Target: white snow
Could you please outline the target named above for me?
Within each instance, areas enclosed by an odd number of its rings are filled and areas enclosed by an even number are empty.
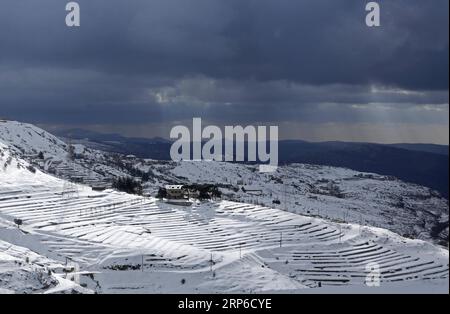
[[[216,201],[197,203],[190,207],[180,207],[163,203],[152,197],[140,197],[109,190],[97,193],[87,186],[71,184],[74,193],[65,194],[68,183],[38,170],[32,171],[22,157],[21,149],[8,147],[13,141],[9,139],[0,144],[0,268],[0,279],[12,273],[14,279],[6,284],[0,280],[0,293],[60,293],[74,290],[80,293],[195,293],[204,292],[249,293],[272,292],[303,293],[309,291],[329,293],[362,292],[418,292],[429,286],[439,293],[448,292],[448,250],[425,241],[407,239],[386,229],[356,224],[360,215],[382,224],[394,218],[411,223],[410,217],[400,209],[387,218],[380,218],[393,209],[389,204],[392,198],[384,196],[399,192],[428,193],[425,189],[382,177],[360,178],[351,170],[301,165],[283,168],[275,176],[257,174],[251,166],[212,163],[205,166],[199,163],[148,165],[159,177],[160,183],[177,179],[192,182],[217,182],[235,185],[241,180],[248,186],[260,188],[266,196],[252,202],[256,197],[241,191],[231,193],[228,188],[223,190],[240,201]],[[331,195],[315,194],[305,188],[313,183],[318,190],[332,180],[352,197],[341,199]],[[365,286],[368,264],[374,262],[380,265],[381,287],[372,290]],[[445,208],[439,204],[439,198],[431,196],[425,202],[427,209],[445,218]],[[279,208],[273,208],[272,199],[276,197],[283,199],[284,184],[275,183],[282,177],[291,188],[288,201],[282,203]],[[53,148],[39,148],[63,156],[65,149],[57,143]],[[27,126],[18,124],[15,132],[26,137]],[[79,269],[69,275],[61,270],[75,264]],[[317,210],[327,219],[321,219],[306,211]],[[348,207],[352,209],[345,219],[337,219]],[[24,223],[19,229],[13,222],[20,218]],[[79,277],[80,283],[71,281],[72,276]],[[270,203],[264,206],[250,203]],[[412,197],[405,202],[414,202]]]

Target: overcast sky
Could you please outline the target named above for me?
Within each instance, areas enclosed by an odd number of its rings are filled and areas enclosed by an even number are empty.
[[[68,28],[65,24],[65,0],[0,0],[0,117],[36,123],[50,130],[61,128],[81,128],[144,137],[168,137],[173,124],[189,124],[193,117],[202,117],[205,123],[221,125],[280,125],[280,137],[287,139],[367,141],[376,142],[428,142],[448,144],[449,116],[449,0],[381,0],[381,28],[368,28],[365,23],[365,0],[79,0],[81,11],[81,28]]]

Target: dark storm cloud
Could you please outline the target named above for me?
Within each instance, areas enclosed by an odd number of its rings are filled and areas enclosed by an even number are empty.
[[[412,89],[447,89],[448,82],[448,0],[425,1],[411,0],[383,1],[382,28],[370,30],[364,23],[366,1],[357,0],[347,1],[321,0],[317,1],[267,0],[203,0],[189,1],[181,0],[79,1],[82,8],[82,28],[75,30],[64,27],[64,2],[59,0],[21,1],[2,0],[1,21],[2,61],[41,66],[46,65],[95,69],[100,71],[146,75],[178,76],[200,74],[218,78],[269,80],[287,80],[311,84],[347,83],[351,84],[374,83],[390,84]]]
[[[411,0],[380,1],[382,8],[381,28],[368,28],[365,24],[365,1],[305,0],[127,0],[80,0],[82,26],[76,30],[65,27],[65,0],[2,0],[0,7],[0,115],[42,123],[130,123],[160,122],[188,119],[198,115],[217,121],[255,122],[259,121],[368,122],[383,118],[394,122],[449,123],[440,111],[448,112],[448,70],[449,66],[448,29],[448,0],[423,1]]]

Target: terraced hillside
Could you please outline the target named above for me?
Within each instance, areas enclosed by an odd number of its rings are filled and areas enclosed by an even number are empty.
[[[329,220],[354,223],[384,228],[409,238],[421,239],[448,246],[449,229],[448,218],[448,202],[436,192],[424,187],[403,182],[395,178],[371,173],[363,173],[347,169],[303,164],[295,164],[281,167],[274,173],[260,174],[255,166],[212,162],[194,162],[187,161],[174,165],[156,165],[153,173],[160,173],[174,182],[187,184],[198,183],[216,184],[221,186],[224,198],[235,201],[262,205],[309,216],[320,217]]]
[[[69,145],[47,132],[33,125],[12,121],[0,121],[0,141],[7,145],[15,155],[30,162],[34,167],[63,179],[68,179],[95,187],[110,187],[114,179],[125,176],[130,176],[143,183],[145,194],[155,196],[159,188],[167,184],[183,184],[204,183],[217,185],[221,188],[223,199],[275,208],[300,214],[304,216],[318,217],[338,222],[347,222],[383,228],[409,238],[426,240],[447,247],[449,234],[448,221],[448,201],[433,190],[420,186],[406,183],[392,177],[369,173],[363,173],[347,169],[303,164],[295,164],[279,167],[275,173],[262,174],[257,171],[258,166],[228,163],[206,162],[169,162],[131,158],[87,148],[82,145]]]
[[[0,219],[4,222],[0,232],[0,238],[17,245],[25,246],[42,255],[65,262],[69,261],[79,264],[82,284],[91,290],[99,292],[253,292],[286,290],[298,292],[304,289],[340,285],[344,287],[358,286],[364,289],[368,273],[366,266],[372,263],[379,263],[382,287],[399,281],[406,287],[419,287],[425,282],[432,282],[445,289],[448,276],[448,251],[424,242],[408,240],[384,230],[348,224],[333,223],[276,209],[227,201],[199,203],[189,208],[164,204],[155,199],[128,195],[110,190],[100,193],[84,186],[72,185],[69,191],[65,182],[39,172],[32,173],[25,167],[26,163],[13,157],[9,167],[0,171]],[[19,230],[11,224],[18,217],[23,223]],[[8,150],[4,147],[2,160],[9,159]]]

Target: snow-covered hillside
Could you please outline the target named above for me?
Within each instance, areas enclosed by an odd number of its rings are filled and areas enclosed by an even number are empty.
[[[10,294],[21,293],[25,294],[36,293],[93,293],[67,278],[74,275],[69,275],[70,267],[49,259],[34,252],[26,248],[17,246],[4,241],[0,240],[0,294]]]
[[[371,292],[365,284],[369,275],[367,266],[376,263],[380,268],[381,287],[393,292],[401,292],[405,289],[414,292],[423,291],[423,283],[433,283],[435,292],[448,292],[448,251],[419,240],[408,240],[386,230],[349,224],[342,224],[261,206],[224,201],[199,203],[189,208],[165,204],[153,198],[145,198],[112,191],[96,192],[86,186],[72,185],[75,192],[68,195],[63,194],[65,182],[40,172],[23,168],[16,170],[18,164],[27,164],[16,158],[16,168],[1,169],[0,202],[0,240],[25,248],[65,266],[68,261],[78,267],[79,283],[87,289],[78,292],[211,292],[272,292],[279,291],[300,292],[306,289],[318,289],[337,286],[342,287],[341,292],[357,290]],[[56,272],[34,282],[33,292],[49,292],[67,291],[67,280]],[[1,288],[6,291],[27,292],[21,285],[23,281],[15,281]],[[26,264],[18,264],[16,273],[29,271]],[[2,164],[9,158],[8,149],[3,146]],[[13,223],[14,219],[22,219],[20,231]],[[45,272],[32,273],[28,276],[41,278]],[[4,260],[11,258],[7,255],[1,255]]]
[[[90,185],[106,186],[110,186],[113,178],[131,175],[115,155],[87,148],[80,144],[73,145],[67,144],[49,133],[33,125],[12,121],[0,121],[0,142],[9,147],[12,153],[25,159],[34,167],[38,168],[45,172],[61,178],[70,179]]]
[[[403,182],[391,177],[359,172],[346,169],[322,166],[297,164],[279,167],[278,171],[272,174],[262,174],[257,171],[257,167],[239,164],[208,162],[183,162],[179,163],[134,159],[129,160],[125,157],[87,148],[82,145],[73,145],[71,159],[68,145],[47,132],[32,125],[11,121],[2,121],[0,125],[0,141],[8,145],[19,156],[25,157],[34,166],[46,172],[62,178],[75,180],[90,186],[101,186],[110,187],[113,179],[125,176],[132,176],[144,181],[145,192],[149,195],[156,195],[158,188],[168,184],[210,183],[222,186],[225,199],[273,207],[292,212],[339,221],[348,222],[385,228],[407,237],[431,240],[444,246],[448,246],[448,201],[435,192],[427,188]]]
[[[14,121],[0,121],[0,140],[5,144],[9,146],[11,150],[28,155],[36,155],[42,152],[45,154],[53,156],[53,158],[57,158],[64,159],[67,153],[67,145],[56,137],[45,131],[33,125]]]
[[[0,247],[0,292],[97,292],[102,293],[129,292],[133,293],[260,292],[300,292],[311,289],[321,292],[404,292],[448,292],[448,250],[420,240],[410,240],[386,230],[387,228],[401,234],[416,231],[432,232],[435,222],[448,220],[448,204],[432,191],[375,174],[363,174],[343,169],[301,165],[282,167],[274,174],[259,174],[254,166],[220,163],[174,163],[134,160],[134,165],[150,175],[145,187],[152,192],[167,183],[213,183],[221,185],[225,200],[194,203],[190,208],[167,204],[152,197],[141,197],[109,190],[97,192],[88,186],[68,182],[37,169],[24,160],[32,152],[43,151],[51,160],[68,153],[68,148],[56,140],[57,145],[46,149],[45,140],[35,147],[33,140],[16,141],[14,146],[0,134]],[[64,161],[73,171],[90,163],[116,171],[118,175],[126,173],[105,154],[76,146],[77,159]],[[379,267],[381,286],[374,289],[366,285],[373,263]],[[13,122],[13,128],[8,127],[8,138],[29,137]],[[22,223],[19,228],[15,223],[18,218]],[[51,136],[47,135],[43,137],[52,143]],[[21,249],[23,254],[11,254]]]
[[[338,222],[348,222],[385,228],[407,237],[434,241],[444,246],[448,245],[448,201],[435,192],[427,188],[403,182],[391,177],[359,172],[347,169],[322,166],[298,164],[279,167],[275,173],[259,173],[256,166],[214,162],[202,162],[160,163],[153,160],[139,166],[145,171],[150,170],[155,181],[147,185],[147,189],[151,190],[165,182],[184,184],[200,183],[220,185],[223,193],[223,199],[272,207],[307,216],[319,217]]]

